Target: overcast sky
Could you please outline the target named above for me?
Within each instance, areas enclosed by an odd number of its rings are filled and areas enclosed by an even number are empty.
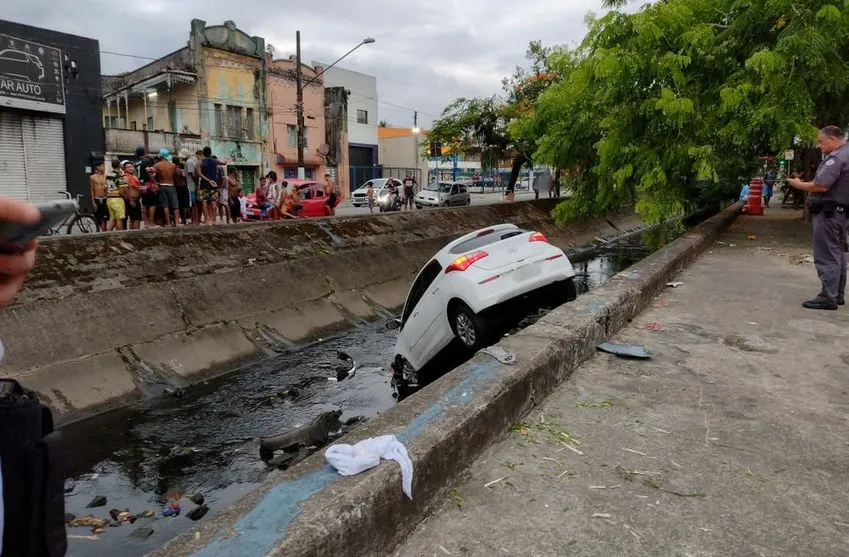
[[[375,37],[376,43],[361,47],[339,66],[377,76],[379,99],[379,117],[394,125],[412,126],[413,110],[419,111],[419,124],[426,127],[445,105],[458,96],[482,96],[500,92],[502,78],[511,74],[517,64],[522,64],[528,41],[541,40],[547,44],[570,44],[581,40],[585,33],[584,16],[590,10],[601,13],[601,0],[528,0],[523,3],[504,0],[431,0],[423,3],[406,0],[317,0],[302,2],[271,2],[264,0],[142,0],[128,3],[111,0],[25,0],[7,3],[2,17],[10,20],[98,39],[101,50],[158,57],[186,45],[191,18],[203,19],[212,26],[231,19],[246,33],[263,37],[275,47],[277,58],[294,53],[295,29],[301,29],[303,61],[333,61],[365,37]],[[102,73],[111,74],[134,69],[149,60],[101,54]]]

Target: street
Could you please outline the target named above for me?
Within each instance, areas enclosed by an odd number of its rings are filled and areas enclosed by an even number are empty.
[[[491,193],[487,192],[483,194],[471,192],[471,205],[476,206],[494,204],[504,202],[503,195],[499,190]],[[354,207],[351,203],[350,199],[346,199],[337,207],[336,216],[351,216],[366,215],[370,213],[368,207]],[[534,199],[534,195],[533,191],[524,191],[517,191],[515,197],[514,201],[526,201]],[[375,207],[374,213],[379,214],[379,210]]]

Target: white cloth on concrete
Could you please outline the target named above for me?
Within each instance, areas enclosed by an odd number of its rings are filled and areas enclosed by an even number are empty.
[[[516,355],[512,352],[497,346],[491,346],[480,350],[480,352],[489,355],[497,360],[501,363],[508,365],[513,365],[516,361]]]
[[[377,466],[382,458],[388,460],[395,460],[400,465],[402,477],[402,491],[408,498],[412,499],[412,488],[413,466],[404,445],[400,443],[393,434],[379,437],[366,439],[353,445],[343,444],[333,445],[325,451],[325,460],[343,476],[352,476]]]

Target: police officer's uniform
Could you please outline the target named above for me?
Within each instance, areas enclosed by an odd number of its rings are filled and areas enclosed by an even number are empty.
[[[827,155],[819,166],[813,181],[817,185],[828,188],[827,192],[811,192],[809,196],[810,210],[812,218],[814,261],[822,286],[822,290],[817,299],[804,305],[816,309],[835,309],[838,304],[844,304],[844,299],[847,275],[845,251],[849,226],[849,142]]]

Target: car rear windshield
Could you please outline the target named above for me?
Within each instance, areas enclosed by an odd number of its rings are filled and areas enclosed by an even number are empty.
[[[529,231],[518,229],[510,229],[479,236],[465,241],[457,245],[450,250],[450,254],[459,254],[466,253],[503,240],[523,234]]]

